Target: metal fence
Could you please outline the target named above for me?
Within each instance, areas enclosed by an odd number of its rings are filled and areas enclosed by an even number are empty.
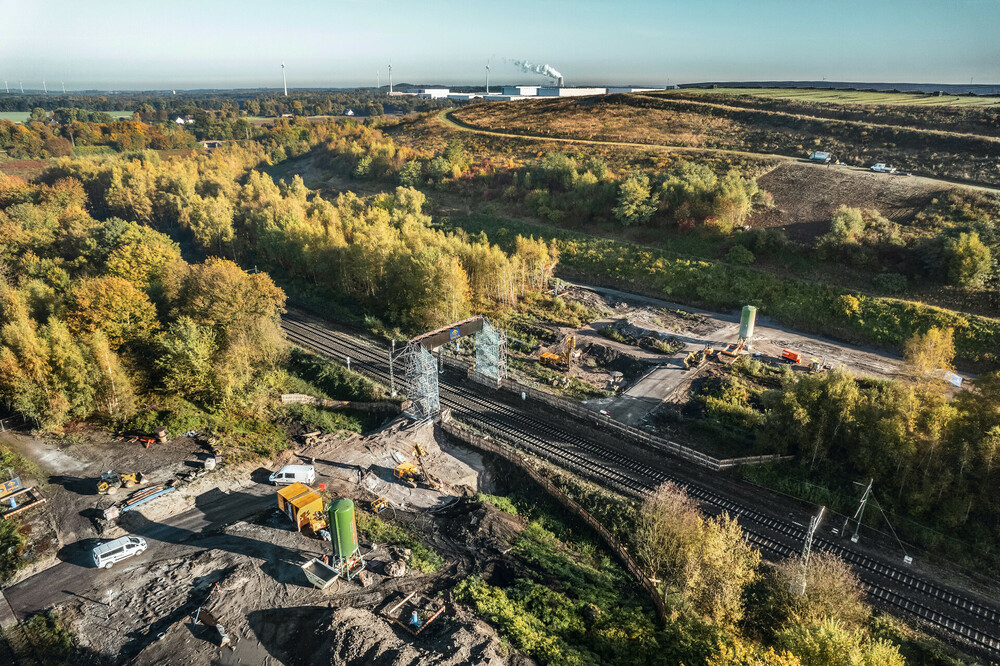
[[[586,421],[610,430],[654,451],[665,453],[679,457],[704,467],[717,471],[744,464],[760,464],[785,460],[791,460],[793,456],[781,456],[776,454],[723,459],[718,459],[680,444],[615,420],[608,415],[590,409],[570,400],[524,384],[509,377],[499,382],[499,388],[509,391],[518,396],[542,402]],[[483,383],[481,379],[472,372],[470,364],[457,358],[442,356],[441,361],[447,367],[451,367],[465,373],[471,380]],[[490,387],[496,386],[491,382]]]
[[[472,446],[497,455],[518,467],[568,510],[579,518],[598,534],[608,548],[612,550],[626,569],[639,583],[649,595],[661,622],[666,622],[666,608],[660,592],[621,542],[600,522],[596,519],[583,507],[564,493],[549,480],[526,463],[525,459],[513,450],[498,444],[487,437],[472,432],[451,421],[442,421],[441,428],[450,435]]]

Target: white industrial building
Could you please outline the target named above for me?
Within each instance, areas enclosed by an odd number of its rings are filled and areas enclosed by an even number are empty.
[[[446,88],[426,88],[420,90],[417,97],[435,99],[441,99],[448,98],[450,94],[450,89]]]
[[[449,88],[424,88],[415,93],[392,93],[396,95],[406,94],[431,99],[449,99],[457,101],[508,101],[538,98],[586,96],[625,93],[644,92],[662,90],[661,88],[643,88],[631,86],[601,87],[575,87],[526,85],[502,86],[502,93],[452,93]]]
[[[576,96],[599,95],[607,94],[607,88],[600,87],[582,88],[554,87],[540,87],[537,92],[537,97],[569,97]]]
[[[663,89],[657,88],[645,88],[639,87],[626,86],[622,87],[607,87],[607,94],[632,93],[657,91]]]
[[[517,86],[503,86],[503,95],[532,96],[536,95],[540,86],[527,86],[519,85]]]

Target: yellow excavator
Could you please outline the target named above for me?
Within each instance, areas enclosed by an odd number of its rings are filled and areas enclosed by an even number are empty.
[[[102,474],[97,484],[97,490],[99,494],[115,494],[120,486],[129,489],[144,482],[144,477],[141,472],[128,473],[118,473],[110,470]]]
[[[440,485],[438,481],[428,473],[423,460],[427,453],[418,442],[414,447],[412,454],[416,459],[420,469],[414,463],[407,461],[400,463],[394,470],[394,477],[415,488],[418,484],[422,482],[432,489],[437,489]]]
[[[539,357],[539,363],[544,366],[562,368],[569,371],[575,352],[577,340],[576,335],[569,335],[565,339],[556,349],[561,349],[558,353],[550,352],[543,352]]]

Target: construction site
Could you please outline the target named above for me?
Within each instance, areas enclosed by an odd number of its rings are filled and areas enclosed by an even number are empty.
[[[646,614],[665,613],[660,592],[610,529],[568,494],[596,493],[606,501],[639,501],[663,482],[687,483],[687,491],[708,513],[737,512],[750,539],[772,560],[795,556],[814,508],[713,473],[731,466],[761,462],[721,460],[669,441],[613,417],[617,401],[645,418],[677,391],[739,358],[763,358],[801,372],[823,372],[833,363],[868,359],[868,352],[849,350],[814,361],[825,343],[763,327],[751,305],[730,319],[575,286],[566,298],[603,302],[607,319],[563,334],[555,345],[531,353],[532,362],[558,373],[578,373],[598,346],[637,349],[667,360],[652,366],[677,375],[666,397],[632,395],[652,373],[611,387],[603,403],[579,405],[522,383],[509,372],[506,333],[484,317],[470,317],[386,350],[294,311],[283,322],[292,342],[333,358],[351,358],[352,367],[406,395],[406,400],[375,405],[387,412],[379,427],[365,434],[301,432],[277,458],[247,462],[230,460],[204,432],[105,437],[89,432],[89,442],[67,450],[27,435],[6,433],[5,442],[39,465],[38,477],[5,484],[3,501],[19,509],[34,536],[35,561],[4,589],[0,614],[10,663],[41,663],[19,620],[53,609],[78,637],[78,649],[93,663],[167,664],[180,655],[191,664],[527,664],[533,661],[510,648],[470,605],[469,581],[518,586],[541,576],[558,590],[573,584],[541,570],[537,548],[583,573],[614,565],[617,589]],[[849,553],[839,541],[839,528],[816,523],[805,538],[807,545],[856,558],[861,571],[881,572],[880,553],[893,546],[873,532]],[[551,504],[564,540],[546,546],[545,527],[488,497],[527,492],[532,506]],[[908,555],[906,585],[938,598],[919,576],[937,569]],[[666,344],[629,345],[599,333],[619,319],[619,334]],[[782,526],[779,538],[757,534],[756,525]],[[441,353],[463,341],[472,354]],[[281,402],[307,402],[311,396],[289,394]],[[551,417],[553,404],[568,416],[557,424]],[[886,596],[881,603],[893,609],[896,597]],[[600,611],[582,609],[590,623]],[[971,608],[989,608],[977,597]]]

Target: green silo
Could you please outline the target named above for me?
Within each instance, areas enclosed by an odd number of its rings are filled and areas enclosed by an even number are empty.
[[[350,558],[358,549],[358,544],[353,500],[346,498],[341,498],[330,504],[327,510],[328,520],[328,526],[330,531],[334,556],[344,559]]]
[[[739,337],[744,339],[749,340],[753,337],[755,323],[757,308],[753,306],[747,305],[742,308],[739,335]]]

